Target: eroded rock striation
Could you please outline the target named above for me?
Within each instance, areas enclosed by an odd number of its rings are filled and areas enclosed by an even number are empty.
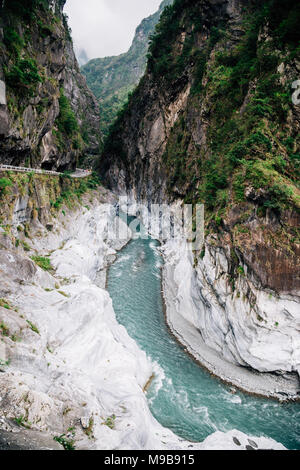
[[[214,433],[201,443],[185,441],[160,425],[151,414],[144,389],[156,368],[129,336],[124,327],[118,324],[109,295],[105,288],[106,269],[127,240],[111,240],[108,229],[111,216],[110,205],[116,203],[116,196],[102,187],[81,196],[81,203],[74,204],[72,209],[66,203],[58,210],[47,211],[48,218],[34,217],[32,208],[40,200],[40,207],[46,207],[48,194],[56,189],[51,178],[35,176],[32,184],[36,191],[20,192],[16,186],[6,209],[10,224],[10,232],[0,232],[0,449],[55,449],[59,448],[88,450],[97,449],[143,450],[176,449],[246,449],[250,441],[259,449],[284,449],[283,445],[265,437],[250,437],[236,430]]]
[[[63,11],[65,1],[54,1],[42,2],[31,0],[21,3],[13,0],[9,2],[1,2],[0,37],[1,42],[0,69],[0,162],[14,165],[38,167],[62,170],[74,168],[83,155],[98,155],[101,141],[99,109],[94,96],[87,86],[84,78],[81,74],[74,54],[70,32]]]

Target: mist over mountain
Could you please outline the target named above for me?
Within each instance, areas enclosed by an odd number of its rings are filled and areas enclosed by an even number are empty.
[[[82,66],[86,64],[89,60],[87,53],[85,49],[80,49],[78,50],[77,51],[75,47],[75,52],[77,60],[80,66]]]

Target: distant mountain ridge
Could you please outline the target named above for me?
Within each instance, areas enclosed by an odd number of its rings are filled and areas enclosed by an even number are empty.
[[[99,101],[101,109],[101,128],[104,136],[107,135],[108,129],[110,125],[114,120],[118,111],[126,101],[129,92],[133,90],[143,75],[145,71],[147,59],[148,43],[149,37],[154,31],[162,12],[165,7],[173,3],[173,0],[164,0],[161,4],[158,11],[141,22],[137,29],[131,46],[128,52],[121,55],[90,60],[86,65],[82,66],[81,70],[87,81],[88,86],[93,92]]]

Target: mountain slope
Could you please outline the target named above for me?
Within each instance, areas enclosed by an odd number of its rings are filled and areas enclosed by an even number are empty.
[[[128,52],[117,56],[94,59],[90,61],[80,69],[85,76],[88,84],[88,85],[100,102],[101,106],[101,128],[104,135],[106,135],[109,127],[115,118],[119,109],[123,106],[127,99],[128,93],[134,89],[145,71],[149,37],[154,31],[156,25],[164,8],[172,2],[172,0],[164,0],[161,4],[159,9],[156,13],[145,19],[142,22],[137,28],[133,42]]]
[[[23,2],[16,0],[1,3],[0,32],[0,81],[2,91],[0,105],[0,161],[3,163],[62,170],[76,166],[76,162],[85,154],[98,154],[101,138],[99,124],[99,109],[95,98],[87,86],[84,78],[81,74],[75,56],[68,26],[62,10],[66,0],[27,0]]]

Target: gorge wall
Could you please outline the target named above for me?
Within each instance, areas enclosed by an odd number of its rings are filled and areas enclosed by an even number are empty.
[[[261,371],[299,371],[299,256],[300,252],[299,223],[300,194],[299,187],[299,144],[300,108],[292,102],[292,83],[299,78],[300,70],[297,23],[300,17],[299,3],[291,0],[283,4],[276,0],[263,2],[235,0],[198,1],[178,0],[165,10],[151,43],[146,73],[114,126],[106,143],[99,167],[110,187],[122,193],[129,193],[134,199],[160,202],[181,200],[187,203],[204,203],[206,212],[206,237],[204,249],[191,262],[196,280],[188,295],[197,298],[196,318],[192,319],[207,343],[230,360]],[[262,342],[271,346],[261,349],[257,359],[255,349]],[[237,317],[236,324],[229,315],[234,310]],[[275,351],[282,355],[283,360],[277,361]]]
[[[95,98],[87,86],[84,78],[81,74],[74,53],[69,29],[63,11],[65,0],[46,1],[28,0],[22,2],[12,0],[2,3],[0,9],[0,82],[1,86],[0,107],[0,163],[63,170],[73,168],[84,155],[98,155],[101,138],[99,124],[100,119],[98,106]]]

